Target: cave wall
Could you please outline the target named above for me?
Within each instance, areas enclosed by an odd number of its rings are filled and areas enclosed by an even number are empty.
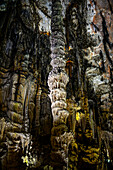
[[[1,169],[24,169],[28,167],[31,169],[58,169],[57,165],[60,159],[55,157],[56,162],[53,163],[51,154],[52,146],[57,147],[56,141],[52,141],[51,136],[56,133],[53,126],[53,118],[51,108],[51,102],[49,96],[50,92],[47,81],[49,73],[52,69],[50,62],[51,60],[50,55],[52,50],[50,42],[51,34],[51,1],[12,0],[10,1],[1,1],[0,4],[0,163]],[[112,169],[113,151],[113,119],[112,95],[113,89],[113,64],[112,60],[113,52],[112,32],[113,22],[113,4],[112,0],[91,0],[70,1],[61,1],[63,16],[63,24],[65,40],[64,51],[65,51],[66,65],[65,69],[69,77],[69,81],[66,88],[67,97],[66,102],[69,115],[64,129],[64,125],[58,126],[57,133],[62,134],[66,131],[73,135],[73,139],[68,148],[68,160],[65,169],[108,169]],[[61,144],[59,142],[59,148],[62,148]]]

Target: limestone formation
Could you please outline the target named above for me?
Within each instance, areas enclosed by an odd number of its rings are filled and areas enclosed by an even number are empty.
[[[66,127],[67,117],[69,116],[69,112],[66,110],[67,106],[66,101],[66,86],[69,80],[69,79],[66,73],[65,68],[66,65],[64,48],[65,43],[64,34],[62,8],[62,4],[60,0],[56,1],[52,0],[52,10],[51,29],[51,55],[52,61],[51,59],[52,70],[49,74],[48,81],[48,83],[50,91],[51,106],[53,118],[53,126],[57,128],[58,129],[60,125],[64,124],[65,129]],[[58,168],[60,167],[58,166],[67,167],[68,163],[68,147],[71,142],[72,138],[73,140],[73,135],[64,130],[64,134],[54,134],[53,132],[51,139],[52,149],[51,158]],[[59,157],[57,161],[56,157]],[[57,162],[59,159],[59,163]]]
[[[34,0],[1,0],[0,3],[0,169],[7,170],[24,169],[74,170],[83,170],[87,169],[100,170],[113,169],[113,37],[113,0]]]

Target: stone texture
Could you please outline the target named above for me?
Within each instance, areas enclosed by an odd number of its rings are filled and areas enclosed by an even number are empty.
[[[101,170],[108,169],[113,169],[113,87],[113,0],[81,0],[77,1],[63,0],[51,0],[36,1],[30,0],[5,0],[1,0],[0,5],[0,169],[42,169],[74,169],[78,170],[87,169]]]

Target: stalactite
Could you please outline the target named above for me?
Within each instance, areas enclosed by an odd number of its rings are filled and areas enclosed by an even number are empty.
[[[113,0],[35,0],[37,1],[29,0],[0,0],[0,59],[0,148],[0,169],[52,169],[56,170],[83,169],[112,169],[109,164],[113,164],[113,105],[113,90],[112,89],[113,85],[112,68],[113,64],[112,60],[113,56],[113,43],[112,39],[113,29]],[[22,166],[22,159],[25,164]],[[52,51],[50,60],[50,50]],[[51,30],[50,27],[50,20],[51,21]],[[50,40],[51,42],[51,50],[50,47]],[[50,9],[52,3],[52,10]]]
[[[37,94],[36,99],[36,114],[35,123],[37,128],[39,128],[40,124],[39,117],[40,119],[40,103],[41,95],[42,91],[40,86],[39,85]]]
[[[26,93],[26,97],[25,102],[26,100],[25,107],[25,122],[24,120],[25,133],[28,133],[29,129],[29,121],[28,112],[29,100],[31,88],[31,81],[28,85],[28,88]]]

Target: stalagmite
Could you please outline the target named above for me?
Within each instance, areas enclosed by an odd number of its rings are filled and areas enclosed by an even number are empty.
[[[69,113],[66,109],[67,106],[66,101],[66,86],[69,80],[69,79],[66,73],[65,68],[66,65],[64,47],[65,43],[63,25],[62,5],[60,0],[54,1],[56,0],[52,0],[52,12],[51,31],[52,31],[51,38],[51,55],[52,61],[51,59],[52,70],[49,75],[48,79],[48,83],[50,91],[51,106],[52,110],[53,120],[53,129],[51,130],[62,128],[62,124],[63,126],[63,134],[61,129],[56,135],[54,131],[52,138],[51,136],[52,151],[51,156],[52,154],[52,159],[56,164],[56,156],[59,157],[59,162],[57,166],[61,167],[61,164],[65,166],[68,162],[68,155],[67,157],[68,151],[68,147],[71,140],[69,140],[73,138],[71,133],[68,133],[65,131],[66,127],[66,121],[69,114]]]
[[[65,71],[65,67],[66,63],[64,59],[65,55],[64,50],[64,39],[63,26],[62,7],[61,2],[59,1],[53,1],[52,21],[52,27],[51,46],[51,50],[52,52],[51,57],[52,59],[51,64],[53,68],[49,75],[48,80],[48,84],[51,91],[50,93],[50,97],[52,105],[51,104],[53,116],[54,122],[52,123],[56,124],[60,122],[57,121],[61,121],[61,110],[63,114],[66,117],[70,114],[65,110],[67,106],[66,103],[66,91],[65,93],[66,86],[69,80],[69,79]],[[59,19],[59,14],[53,14],[57,11],[59,11],[61,17]],[[55,112],[58,112],[57,113],[57,120],[56,118]],[[60,36],[60,42],[59,39],[59,34]],[[54,109],[55,110],[57,111],[54,112]],[[58,29],[57,31],[55,30]],[[59,109],[60,107],[60,111]]]

